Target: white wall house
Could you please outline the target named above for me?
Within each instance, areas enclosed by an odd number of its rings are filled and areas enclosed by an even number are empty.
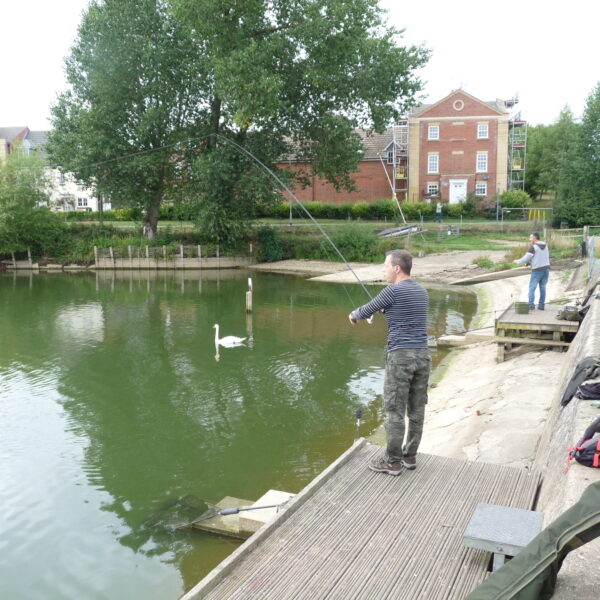
[[[77,181],[71,173],[63,173],[57,168],[49,167],[47,173],[50,184],[49,194],[50,198],[50,209],[60,211],[97,211],[99,202],[92,189]],[[15,144],[20,144],[21,150],[28,153],[35,151],[44,156],[44,147],[47,141],[48,131],[32,131],[27,127],[10,127],[6,128],[0,127],[0,161],[13,150]],[[104,210],[110,210],[111,204],[105,201],[103,204]]]

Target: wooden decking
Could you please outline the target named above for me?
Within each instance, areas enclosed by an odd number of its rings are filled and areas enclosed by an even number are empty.
[[[546,305],[545,310],[541,311],[537,309],[526,314],[517,314],[513,304],[497,319],[495,328],[498,347],[498,362],[502,362],[505,358],[507,352],[515,346],[522,345],[535,345],[545,347],[551,347],[560,351],[563,347],[567,347],[579,327],[579,322],[561,320],[556,317],[562,307],[557,305]]]
[[[301,492],[279,521],[266,526],[183,597],[231,600],[354,599],[374,600],[461,599],[486,577],[490,553],[464,547],[463,534],[478,502],[532,509],[540,479],[537,474],[516,468],[420,454],[418,468],[395,477],[370,471],[366,467],[369,460],[382,454],[381,447],[361,443],[348,452],[344,464],[324,475],[318,485]]]

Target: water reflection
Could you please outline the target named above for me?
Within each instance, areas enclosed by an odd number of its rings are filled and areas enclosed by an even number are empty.
[[[269,488],[296,492],[353,442],[355,431],[354,410],[363,408],[362,435],[375,428],[381,420],[380,400],[385,326],[383,319],[357,328],[348,327],[346,314],[364,300],[359,289],[276,275],[253,274],[253,313],[246,313],[247,273],[241,271],[183,272],[98,272],[94,274],[62,275],[0,275],[0,326],[3,336],[0,348],[0,415],[12,434],[0,437],[3,506],[9,506],[12,525],[2,520],[0,538],[9,550],[0,557],[0,578],[8,594],[24,585],[13,565],[26,562],[44,583],[44,598],[172,598],[191,586],[235,547],[237,542],[203,534],[152,526],[151,518],[178,499],[191,496],[214,503],[226,495],[255,500]],[[474,297],[431,291],[430,333],[443,333],[473,313]],[[216,362],[213,323],[221,323],[224,333],[248,337],[246,346],[221,349]],[[30,440],[52,440],[42,457]],[[69,539],[76,551],[55,549],[60,539]],[[44,475],[29,466],[38,461]]]

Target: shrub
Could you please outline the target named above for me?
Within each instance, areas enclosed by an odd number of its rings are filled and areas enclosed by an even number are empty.
[[[500,202],[503,208],[526,208],[532,206],[532,199],[524,190],[508,190],[500,194]]]
[[[358,202],[352,206],[351,216],[356,219],[366,219],[370,217],[370,207],[368,203],[364,202]]]
[[[378,253],[378,239],[372,231],[354,224],[350,224],[342,227],[342,229],[331,236],[332,240],[347,261],[364,261],[376,256]],[[332,248],[329,254],[330,258],[335,251]]]
[[[266,226],[259,229],[257,236],[258,248],[257,258],[261,262],[271,262],[281,260],[287,257],[287,250],[285,245],[274,228]]]
[[[421,217],[424,219],[434,218],[435,214],[435,210],[436,204],[425,202],[403,202],[401,206],[405,219],[409,221],[420,221]]]

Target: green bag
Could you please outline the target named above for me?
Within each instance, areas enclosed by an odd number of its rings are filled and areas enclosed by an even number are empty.
[[[465,600],[549,600],[555,590],[557,576],[563,561],[569,552],[600,536],[600,481],[588,486],[577,503],[565,512],[539,534],[517,555],[492,574],[465,598]]]

